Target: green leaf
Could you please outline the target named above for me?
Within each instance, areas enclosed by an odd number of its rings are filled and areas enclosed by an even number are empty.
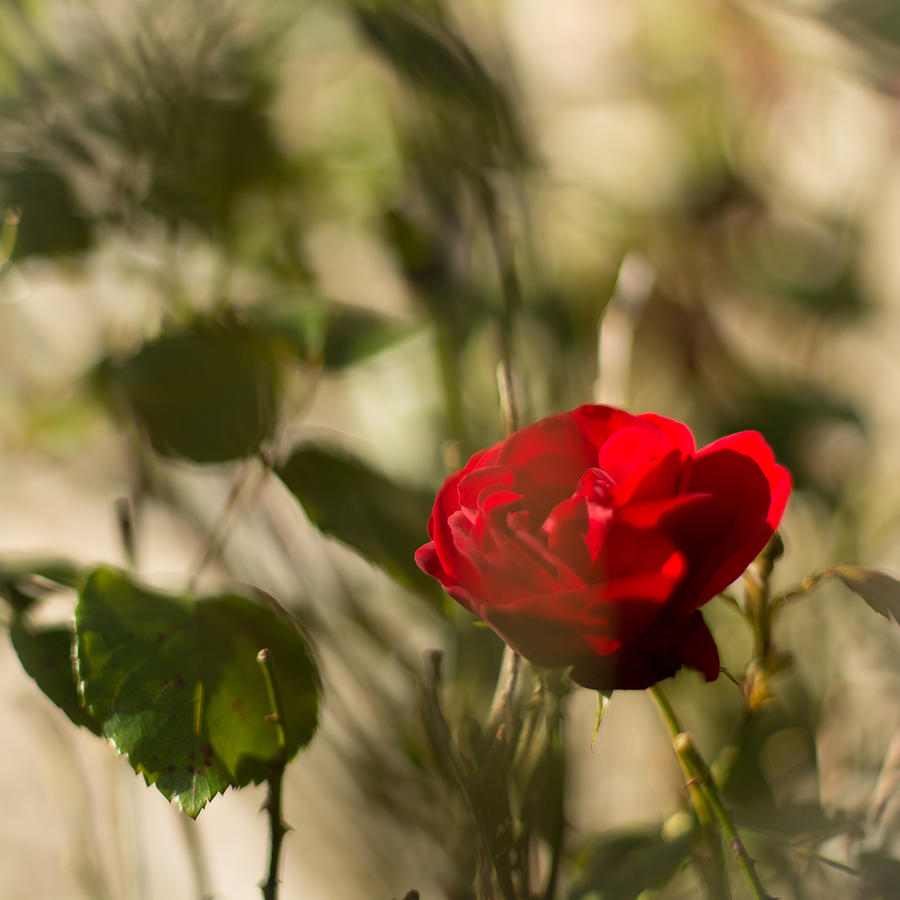
[[[900,581],[884,573],[853,565],[842,565],[833,567],[827,571],[838,578],[851,590],[861,597],[868,606],[886,619],[900,623]]]
[[[322,530],[354,548],[402,582],[433,597],[441,595],[437,583],[419,570],[414,561],[415,551],[427,540],[426,525],[433,502],[432,494],[394,483],[359,460],[335,450],[312,444],[296,447],[290,457],[276,472],[304,507],[310,519]]]
[[[71,627],[58,626],[49,628],[33,629],[26,624],[22,616],[17,615],[10,626],[10,636],[13,646],[26,673],[33,679],[48,698],[54,703],[78,726],[84,726],[96,734],[101,734],[101,726],[85,709],[77,688],[77,682],[73,664],[73,649],[74,635]]]
[[[163,455],[185,457],[199,463],[213,463],[242,458],[254,453],[274,429],[277,410],[277,371],[269,343],[237,326],[201,321],[184,333],[166,335],[146,344],[137,354],[117,367],[112,375],[124,392],[125,401],[155,449]]]
[[[272,767],[285,763],[310,741],[316,729],[319,683],[317,670],[305,641],[291,620],[271,602],[268,606],[232,592],[201,599],[146,589],[114,569],[100,568],[91,573],[80,596],[75,614],[77,663],[86,709],[101,723],[103,733],[145,778],[191,817],[196,817],[210,799],[225,789],[263,780]],[[268,649],[268,675],[256,657],[262,649]]]

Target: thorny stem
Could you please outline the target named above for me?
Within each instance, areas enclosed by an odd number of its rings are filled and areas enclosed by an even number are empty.
[[[272,767],[267,780],[267,796],[264,806],[268,815],[270,839],[269,867],[266,881],[260,885],[264,900],[276,900],[279,882],[278,875],[280,856],[283,840],[288,828],[282,818],[282,786],[284,771],[284,763],[280,763]]]
[[[276,724],[279,746],[283,757],[273,762],[269,769],[267,779],[267,795],[264,807],[268,815],[270,842],[269,862],[267,878],[260,886],[264,900],[276,900],[279,882],[278,875],[281,850],[284,837],[289,829],[282,817],[282,787],[286,761],[283,756],[286,741],[277,688],[270,665],[271,651],[267,649],[259,650],[257,657],[263,676],[272,713],[266,719]]]
[[[698,792],[708,812],[712,814],[733,851],[752,893],[754,900],[775,900],[764,887],[756,870],[755,863],[746,850],[732,818],[723,801],[709,769],[690,737],[682,728],[672,707],[659,685],[654,685],[649,691],[671,736],[673,748],[687,778],[687,783],[693,798]]]

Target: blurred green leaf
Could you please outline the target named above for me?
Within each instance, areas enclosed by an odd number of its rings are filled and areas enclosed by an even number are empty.
[[[230,786],[238,787],[264,779],[270,766],[286,762],[311,740],[316,728],[319,687],[318,672],[305,640],[290,620],[271,603],[267,606],[232,592],[204,598],[167,594],[141,587],[120,572],[100,567],[89,576],[76,608],[76,652],[86,710],[102,724],[103,733],[140,774],[191,817],[196,817],[210,799]],[[276,691],[279,721],[257,655],[264,648],[270,651],[269,669]]]
[[[19,258],[31,255],[52,256],[84,252],[90,245],[92,238],[90,225],[79,209],[69,184],[61,174],[48,166],[32,161],[6,168],[7,161],[0,156],[0,204],[16,209],[21,215],[16,236],[14,256]]]
[[[869,607],[889,621],[892,619],[900,625],[900,581],[884,573],[854,565],[841,565],[830,568],[828,571],[839,579],[852,591],[862,598]]]
[[[277,413],[277,371],[271,345],[256,335],[234,325],[226,326],[202,320],[183,333],[164,335],[148,343],[135,355],[112,369],[113,381],[121,387],[125,401],[155,449],[163,455],[185,457],[199,463],[221,462],[245,457],[254,453],[275,428]]]
[[[61,558],[0,559],[0,596],[7,600],[16,612],[21,613],[46,594],[54,590],[54,586],[76,588],[80,582],[81,576],[80,568],[72,562]]]
[[[643,890],[664,885],[687,860],[687,855],[694,836],[690,832],[673,840],[665,840],[655,828],[616,833],[593,841],[582,855],[585,859],[584,870],[576,880],[567,896],[568,900],[592,897],[598,900],[634,900]]]
[[[276,472],[303,506],[311,520],[323,531],[346,543],[383,568],[400,581],[432,597],[440,596],[441,592],[435,581],[420,571],[414,561],[414,552],[427,540],[426,525],[434,498],[427,492],[396,484],[352,456],[323,446],[305,444],[295,448],[290,457]]]
[[[320,364],[327,370],[338,370],[362,361],[412,333],[412,328],[405,323],[387,318],[372,311],[343,304],[325,302],[317,298],[304,298],[295,302],[268,304],[253,310],[250,322],[252,327],[265,333],[283,339],[297,356],[313,364]]]
[[[13,64],[18,89],[2,96],[4,118],[24,134],[24,143],[35,151],[36,158],[52,164],[37,183],[33,178],[22,188],[32,196],[19,202],[27,209],[33,206],[42,226],[34,231],[42,242],[52,235],[61,246],[41,247],[41,252],[79,249],[89,234],[59,184],[62,176],[78,178],[92,171],[92,208],[105,220],[121,221],[139,210],[151,212],[173,227],[187,223],[213,237],[228,240],[241,222],[241,202],[250,192],[269,189],[295,177],[275,135],[269,110],[275,88],[270,56],[277,35],[263,35],[226,4],[188,3],[171,8],[169,15],[151,14],[150,4],[137,4],[130,30],[110,29],[101,16],[83,20],[76,53],[32,28],[11,35],[0,31],[0,58]],[[23,218],[23,251],[31,251]]]
[[[859,855],[857,864],[862,874],[863,886],[858,896],[864,900],[896,900],[898,884],[900,884],[900,860],[891,857],[884,853],[870,852],[864,852]]]
[[[895,53],[900,42],[900,9],[894,0],[839,0],[829,5],[825,16],[838,28],[842,35],[855,37],[871,49],[886,45]]]
[[[378,352],[411,333],[411,329],[402,323],[390,320],[373,312],[359,308],[346,306],[333,308],[328,320],[323,357],[325,368],[340,368],[350,365]]]
[[[387,61],[405,84],[426,99],[429,115],[442,117],[443,126],[453,134],[453,150],[458,165],[476,167],[492,162],[509,166],[524,163],[528,155],[521,125],[503,88],[491,75],[460,34],[455,31],[438,3],[428,9],[422,4],[399,2],[365,4],[351,1],[350,6],[369,45]]]
[[[26,673],[33,679],[48,698],[54,703],[77,725],[86,727],[97,735],[102,734],[101,726],[85,709],[77,688],[77,682],[73,664],[74,634],[72,628],[63,626],[48,628],[33,629],[26,624],[21,615],[15,617],[10,627],[10,636],[13,646]]]
[[[404,274],[413,285],[422,290],[438,287],[450,277],[450,265],[447,256],[447,248],[443,247],[432,230],[399,207],[392,207],[385,210],[382,219],[382,232],[386,241],[391,248]]]

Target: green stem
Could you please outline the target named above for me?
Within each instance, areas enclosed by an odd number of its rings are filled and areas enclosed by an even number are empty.
[[[660,715],[670,734],[673,738],[678,734],[682,732],[682,728],[675,712],[668,699],[658,684],[647,689],[657,705]]]
[[[713,814],[700,786],[679,755],[678,759],[683,771],[691,800],[695,811],[701,834],[701,849],[695,857],[700,875],[706,887],[708,896],[714,900],[721,900],[730,896],[724,872],[724,860],[721,846],[715,826]],[[671,736],[681,733],[681,727],[676,714],[667,697],[657,685],[648,689],[656,703],[660,714]]]
[[[750,888],[754,900],[774,900],[764,887],[756,870],[754,861],[747,852],[732,818],[723,801],[709,769],[690,737],[682,728],[672,707],[659,685],[654,685],[649,691],[671,736],[673,749],[687,777],[687,783],[692,792],[692,797],[699,793],[705,806],[715,819],[732,849]]]
[[[784,548],[780,536],[776,533],[768,543],[751,568],[745,574],[744,580],[746,597],[746,607],[751,616],[754,628],[754,657],[764,669],[769,665],[772,648],[772,626],[774,614],[770,583],[775,563],[782,554]]]
[[[266,687],[267,695],[272,712],[265,718],[275,725],[279,748],[283,752],[286,745],[286,737],[278,692],[270,665],[272,653],[267,647],[258,652],[257,657]],[[285,761],[281,761],[283,766]]]

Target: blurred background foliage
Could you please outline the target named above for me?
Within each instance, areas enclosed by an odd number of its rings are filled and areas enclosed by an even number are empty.
[[[643,695],[615,695],[591,750],[594,696],[527,674],[519,691],[526,751],[500,758],[484,727],[500,661],[500,642],[427,584],[411,564],[437,484],[473,451],[503,436],[496,366],[508,355],[521,422],[597,399],[684,419],[702,443],[739,428],[762,430],[797,481],[774,583],[781,589],[830,563],[854,560],[900,570],[899,384],[900,208],[900,7],[875,0],[842,3],[733,0],[377,0],[138,0],[8,0],[0,9],[0,428],[3,464],[0,591],[15,611],[40,598],[41,622],[69,616],[69,561],[131,563],[152,582],[233,578],[263,587],[307,622],[323,667],[325,698],[320,738],[288,772],[286,897],[470,897],[478,866],[471,802],[483,802],[480,825],[495,828],[497,857],[528,862],[530,896],[614,900],[697,897],[685,796],[668,744]],[[900,856],[900,635],[829,587],[784,611],[775,637],[794,662],[773,679],[774,698],[753,714],[727,678],[707,687],[682,674],[670,693],[716,769],[776,893],[782,897],[895,897]],[[3,897],[254,897],[264,846],[253,794],[216,801],[189,832],[86,732],[65,731],[8,648],[2,652],[4,840],[0,844]],[[727,667],[740,677],[750,653],[750,635],[729,609],[713,604],[708,615]]]

